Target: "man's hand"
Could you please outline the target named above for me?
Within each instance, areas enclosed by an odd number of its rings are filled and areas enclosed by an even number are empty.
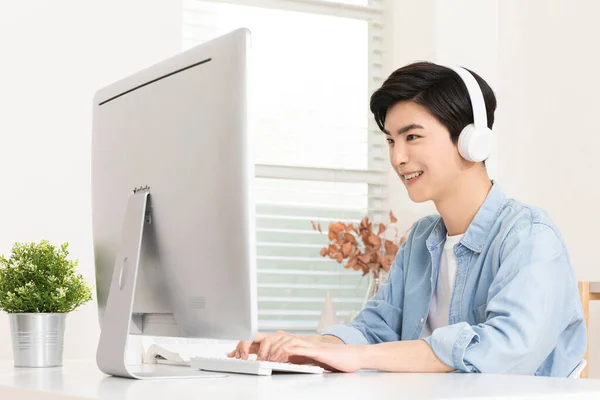
[[[312,363],[320,366],[326,370],[340,372],[355,372],[361,369],[361,351],[366,346],[342,346],[334,344],[309,342],[299,339],[295,339],[288,342],[289,344],[283,347],[284,352],[288,354],[289,362],[300,364]]]
[[[247,360],[250,354],[257,354],[257,360],[281,362],[288,362],[288,354],[283,350],[284,346],[291,345],[293,340],[298,340],[309,343],[319,343],[325,340],[328,342],[337,342],[342,343],[339,339],[331,337],[324,338],[319,335],[297,336],[279,330],[278,332],[271,334],[258,333],[255,341],[240,341],[235,350],[229,353],[227,357]]]

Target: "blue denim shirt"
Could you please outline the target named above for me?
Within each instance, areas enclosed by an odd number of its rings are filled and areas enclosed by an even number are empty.
[[[437,329],[425,340],[440,360],[458,372],[507,373],[567,377],[584,356],[587,344],[586,329],[577,284],[566,247],[557,228],[543,211],[505,197],[496,182],[459,243],[454,246],[457,263],[455,283],[449,309],[449,325]],[[322,334],[336,336],[347,344],[374,344],[384,342],[419,339],[427,318],[432,295],[435,289],[443,246],[447,232],[440,216],[429,216],[418,221],[397,254],[388,278],[351,323],[331,327]]]

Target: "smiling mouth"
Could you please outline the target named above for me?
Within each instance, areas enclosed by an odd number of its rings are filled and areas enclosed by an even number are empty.
[[[405,181],[408,182],[409,182],[419,177],[423,174],[423,171],[420,171],[406,175],[402,175]]]

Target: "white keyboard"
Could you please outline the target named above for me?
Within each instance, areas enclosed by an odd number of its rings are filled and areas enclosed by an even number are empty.
[[[191,369],[210,371],[237,373],[259,375],[271,375],[273,371],[277,372],[298,373],[319,374],[323,373],[324,369],[314,365],[303,365],[265,361],[249,360],[245,360],[233,358],[191,357]]]

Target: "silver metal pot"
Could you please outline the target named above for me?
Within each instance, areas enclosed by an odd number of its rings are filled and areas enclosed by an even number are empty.
[[[63,349],[66,313],[8,313],[11,328],[14,363],[14,367],[46,367],[61,366],[63,361]]]

